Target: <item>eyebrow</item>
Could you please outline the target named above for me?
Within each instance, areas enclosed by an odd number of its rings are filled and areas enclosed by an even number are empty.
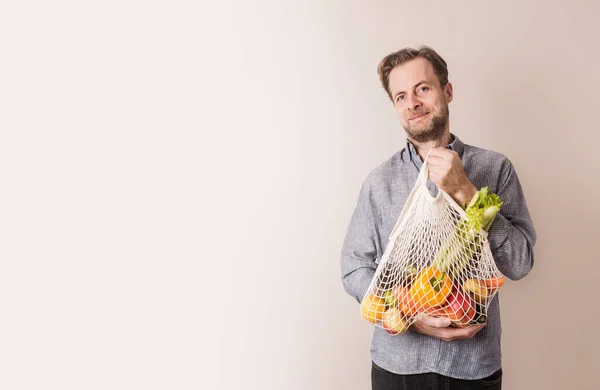
[[[429,84],[426,80],[422,80],[413,86],[413,89],[418,87],[419,85],[424,84]],[[401,94],[406,92],[405,91],[398,91],[394,96],[394,98],[399,97],[397,96]]]

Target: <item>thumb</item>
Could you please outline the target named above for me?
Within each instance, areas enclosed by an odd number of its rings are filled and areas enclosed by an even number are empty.
[[[432,327],[440,328],[444,328],[450,326],[451,322],[449,318],[445,317],[439,317],[427,316],[426,319],[428,325]]]

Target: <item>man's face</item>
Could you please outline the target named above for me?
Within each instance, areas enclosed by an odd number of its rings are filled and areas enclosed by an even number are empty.
[[[449,117],[448,104],[452,99],[452,86],[449,82],[443,90],[430,62],[423,58],[416,58],[396,67],[391,71],[389,79],[389,87],[397,114],[403,127],[410,138],[418,142],[425,142],[442,138],[448,129],[448,121]]]

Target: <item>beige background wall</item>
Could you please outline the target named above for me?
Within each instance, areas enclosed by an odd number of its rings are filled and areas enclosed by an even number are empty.
[[[14,3],[0,11],[0,104],[1,254],[0,389],[369,389],[369,345],[372,328],[360,319],[357,303],[345,294],[340,281],[339,251],[360,185],[368,172],[404,145],[404,134],[377,80],[376,65],[384,55],[407,45],[429,44],[447,59],[456,96],[451,109],[451,129],[467,143],[500,151],[514,161],[538,232],[535,268],[525,280],[507,284],[501,293],[505,389],[595,389],[598,365],[598,216],[600,50],[597,43],[599,4],[593,1],[425,1],[364,1],[148,2],[125,0],[92,4],[71,1]]]

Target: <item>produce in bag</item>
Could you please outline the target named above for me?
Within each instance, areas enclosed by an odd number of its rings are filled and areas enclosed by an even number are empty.
[[[485,322],[490,302],[504,282],[503,276],[497,268],[493,259],[486,234],[503,203],[498,196],[489,192],[489,187],[482,187],[467,205],[459,206],[445,191],[439,190],[436,196],[432,196],[427,188],[427,158],[422,169],[403,209],[390,235],[388,244],[368,289],[361,302],[361,316],[367,321],[386,330],[389,334],[401,334],[422,315],[444,316],[449,318],[454,327],[463,327]]]

